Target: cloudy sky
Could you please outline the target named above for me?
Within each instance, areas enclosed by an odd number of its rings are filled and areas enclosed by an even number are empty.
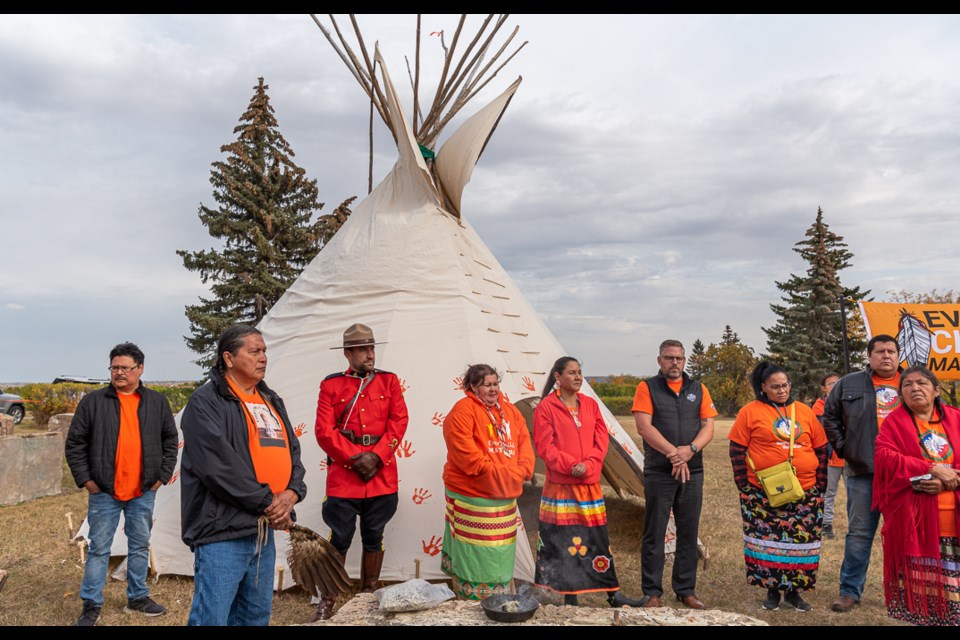
[[[472,106],[477,109],[521,74],[521,85],[464,194],[464,212],[566,349],[583,359],[587,375],[652,372],[657,344],[666,337],[715,343],[728,323],[758,353],[767,347],[762,329],[775,323],[768,304],[779,299],[774,282],[806,268],[792,249],[822,207],[831,229],[844,236],[855,258],[841,279],[884,300],[889,290],[957,289],[960,257],[954,232],[960,201],[960,74],[960,19],[956,16],[514,16],[506,23],[529,43]],[[189,331],[183,309],[207,291],[196,273],[185,271],[176,249],[206,249],[213,244],[197,217],[199,204],[214,206],[208,175],[250,99],[258,77],[264,76],[281,130],[309,177],[317,179],[325,214],[348,197],[367,193],[367,104],[361,90],[309,16],[15,16],[0,19],[0,115],[2,247],[0,251],[0,382],[48,381],[58,374],[106,377],[107,351],[120,340],[135,340],[147,354],[146,380],[197,379],[203,374],[182,340]],[[403,56],[413,54],[414,16],[359,16],[368,44],[378,39],[393,78],[410,106]],[[376,180],[388,172],[396,156],[383,129],[377,129]],[[457,23],[451,16],[424,16],[423,33],[445,29],[448,41]],[[440,38],[423,36],[424,65],[440,59]]]

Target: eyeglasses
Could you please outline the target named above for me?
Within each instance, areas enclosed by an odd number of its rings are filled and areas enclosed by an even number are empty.
[[[777,392],[787,390],[791,387],[791,382],[786,383],[777,385],[767,385],[767,388],[772,391]]]
[[[661,356],[661,359],[671,362],[681,362],[685,360],[685,356]]]
[[[115,365],[113,366],[108,366],[108,370],[114,373],[121,372],[126,373],[139,368],[140,365],[126,366]]]

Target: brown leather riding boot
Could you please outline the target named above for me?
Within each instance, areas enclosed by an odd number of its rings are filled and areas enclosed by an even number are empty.
[[[378,587],[384,553],[383,551],[369,551],[364,549],[362,554],[361,575],[361,593],[373,593]]]
[[[337,600],[337,596],[332,596],[322,595],[316,609],[316,610],[310,622],[315,622],[321,620],[328,620],[335,614],[335,607]]]

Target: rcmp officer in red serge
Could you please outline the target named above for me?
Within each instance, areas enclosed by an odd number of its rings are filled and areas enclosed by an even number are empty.
[[[376,343],[372,329],[362,324],[353,324],[343,334],[343,352],[349,364],[347,371],[327,376],[320,385],[315,430],[318,443],[328,457],[325,498],[322,509],[323,520],[331,529],[331,542],[345,558],[353,538],[359,516],[362,545],[361,590],[370,594],[377,588],[383,559],[383,533],[386,525],[396,512],[398,504],[398,475],[395,453],[404,436],[408,423],[408,412],[396,374],[374,368]],[[322,594],[314,619],[329,619],[333,614],[337,597]]]

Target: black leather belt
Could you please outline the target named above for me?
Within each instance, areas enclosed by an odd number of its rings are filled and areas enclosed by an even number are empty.
[[[358,437],[354,432],[347,430],[339,430],[340,433],[354,444],[360,444],[363,446],[369,446],[379,441],[382,436],[378,435],[372,435],[364,434]]]

